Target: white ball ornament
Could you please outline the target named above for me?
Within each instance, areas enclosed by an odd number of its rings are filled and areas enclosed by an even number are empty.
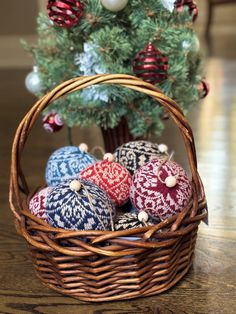
[[[177,180],[175,176],[168,176],[165,180],[165,185],[170,188],[175,187],[177,183]]]
[[[79,180],[74,180],[72,181],[71,181],[69,186],[72,191],[77,191],[78,192],[81,188],[81,184]]]
[[[149,218],[148,214],[144,211],[142,211],[138,213],[138,220],[141,222],[147,222]]]
[[[87,154],[88,150],[88,145],[86,143],[82,143],[79,145],[79,149],[83,152],[86,152]]]
[[[112,12],[118,12],[124,9],[127,5],[128,4],[128,0],[101,0],[101,4],[108,10]]]
[[[40,77],[39,78],[38,68],[39,67],[35,66],[33,67],[33,71],[28,74],[25,79],[25,85],[28,91],[34,94],[37,94],[41,92],[42,90],[42,83]]]
[[[103,160],[105,160],[109,162],[113,162],[114,161],[114,157],[113,154],[109,153],[106,153],[103,158]]]

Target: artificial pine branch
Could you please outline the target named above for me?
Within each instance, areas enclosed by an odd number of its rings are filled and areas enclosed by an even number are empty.
[[[157,84],[160,89],[179,104],[185,112],[199,100],[198,86],[202,78],[201,56],[197,48],[197,36],[193,29],[192,19],[187,8],[182,13],[170,12],[164,8],[161,0],[129,0],[127,7],[118,13],[108,11],[101,5],[100,0],[84,0],[84,14],[76,26],[66,29],[53,25],[47,16],[40,14],[38,18],[38,41],[32,45],[23,44],[24,48],[30,52],[39,68],[41,78],[43,85],[42,95],[63,81],[77,76],[101,73],[124,73],[134,75],[132,68],[132,63],[137,53],[141,50],[151,41],[168,59],[169,67],[167,80]],[[157,106],[152,99],[135,92],[115,86],[103,85],[88,89],[79,93],[75,93],[54,103],[48,110],[55,109],[62,116],[69,127],[76,125],[83,126],[93,124],[105,127],[113,127],[117,125],[122,117],[126,117],[132,134],[138,137],[150,132],[160,133],[163,128],[162,116],[162,109]],[[183,47],[184,40],[189,44],[189,50]]]

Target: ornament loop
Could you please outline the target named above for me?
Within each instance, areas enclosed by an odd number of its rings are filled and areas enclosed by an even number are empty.
[[[178,173],[175,175],[171,175],[166,177],[164,181],[161,178],[162,171],[160,169],[165,163],[170,161],[172,159],[174,152],[172,152],[168,159],[166,158],[161,161],[157,169],[157,176],[159,181],[163,184],[170,188],[176,186],[179,175],[179,173]]]

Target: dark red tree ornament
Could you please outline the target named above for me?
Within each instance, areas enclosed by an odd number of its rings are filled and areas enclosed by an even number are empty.
[[[193,20],[194,23],[198,16],[198,8],[196,2],[193,0],[177,0],[175,3],[175,7],[177,12],[182,12],[184,10],[184,6],[188,6],[189,10],[189,12],[192,16]]]
[[[198,89],[200,93],[202,99],[206,97],[209,93],[210,89],[210,86],[208,82],[204,79],[199,83]]]
[[[133,71],[136,75],[138,77],[149,83],[156,84],[161,82],[167,79],[168,75],[168,61],[167,57],[162,54],[162,52],[155,48],[155,46],[150,42],[145,48],[145,49],[139,52],[136,56],[134,60],[132,65],[133,67]]]
[[[59,131],[63,128],[64,124],[61,118],[57,113],[53,112],[51,113],[50,113],[43,118],[43,126],[45,130],[51,133],[54,133]]]
[[[48,2],[47,9],[49,18],[57,25],[58,25],[64,28],[69,28],[78,24],[79,21],[83,14],[84,10],[83,11],[83,6],[80,1],[74,0],[58,0],[60,1],[53,0],[49,0]]]

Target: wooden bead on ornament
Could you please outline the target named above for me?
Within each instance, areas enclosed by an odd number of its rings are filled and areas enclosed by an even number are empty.
[[[46,181],[49,186],[55,186],[59,184],[68,180],[78,178],[80,172],[89,166],[97,161],[95,157],[89,154],[85,151],[82,151],[79,147],[73,146],[67,146],[59,149],[54,152],[50,157],[47,163],[46,172]],[[85,148],[84,146],[81,148]]]
[[[129,172],[125,168],[119,164],[113,161],[113,154],[105,154],[103,161],[99,161],[83,170],[80,175],[81,178],[86,179],[96,184],[106,191],[106,192],[114,203],[116,206],[121,206],[127,202],[129,198],[129,191],[131,180],[131,176]]]
[[[46,209],[46,205],[48,196],[52,189],[51,187],[48,187],[44,188],[35,194],[32,198],[29,203],[29,209],[32,214],[37,217],[41,219],[46,221],[47,220]]]
[[[51,193],[49,194],[46,208],[46,212],[49,224],[57,228],[63,228],[69,230],[111,230],[113,227],[113,218],[115,214],[115,209],[112,202],[104,190],[103,190],[95,184],[86,180],[80,179],[82,180],[74,180],[58,186],[52,189]]]
[[[68,28],[77,25],[79,21],[82,16],[84,11],[82,3],[78,0],[49,0],[48,3],[47,7],[48,15],[51,21],[53,21],[55,24],[64,28]]]
[[[132,65],[133,67],[133,71],[137,77],[141,78],[143,80],[152,84],[156,84],[161,82],[167,79],[168,75],[168,61],[167,57],[162,54],[162,52],[155,48],[155,46],[150,42],[145,48],[136,55]]]
[[[79,145],[79,149],[83,152],[86,152],[87,154],[88,150],[88,145],[86,143],[82,143]]]
[[[152,160],[139,169],[133,176],[130,191],[130,197],[131,201],[137,210],[146,212],[153,217],[158,217],[162,219],[165,219],[182,211],[182,210],[189,202],[192,195],[192,184],[183,168],[175,162],[159,160]]]
[[[154,220],[150,218],[146,212],[142,212],[138,213],[136,212],[132,212],[130,213],[126,213],[118,217],[116,221],[115,220],[114,228],[116,231],[123,230],[133,229],[140,228],[147,226],[153,225],[159,222]]]
[[[168,149],[167,145],[163,144],[158,145],[147,141],[132,141],[122,145],[116,149],[114,153],[115,161],[123,166],[132,174],[139,168],[143,166],[146,163],[153,159],[162,158],[166,157],[168,154]]]

